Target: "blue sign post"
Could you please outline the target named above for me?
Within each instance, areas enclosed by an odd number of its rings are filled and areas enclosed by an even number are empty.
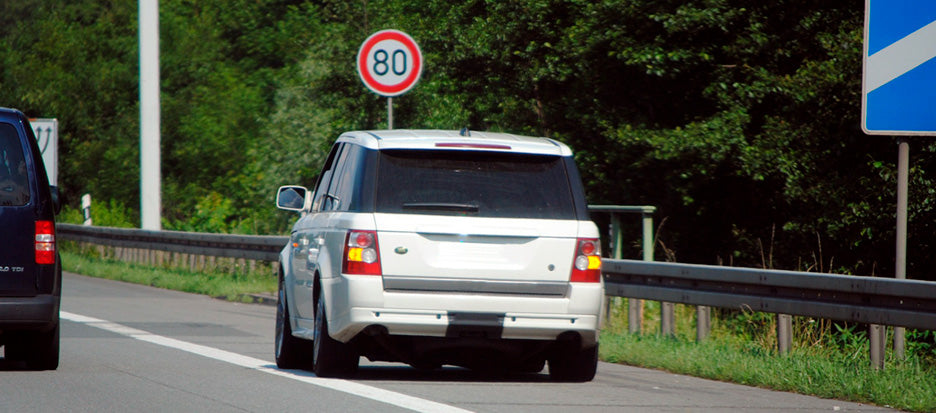
[[[888,135],[936,135],[936,0],[866,0],[866,18],[865,25],[862,128],[867,134]]]

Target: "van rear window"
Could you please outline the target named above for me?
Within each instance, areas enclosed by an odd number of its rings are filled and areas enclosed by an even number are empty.
[[[27,204],[29,200],[29,191],[26,166],[23,148],[18,134],[14,126],[8,123],[0,123],[0,206],[22,206]]]
[[[576,219],[572,192],[562,158],[557,156],[450,150],[385,150],[380,152],[377,175],[376,204],[377,212],[390,213],[550,219]]]

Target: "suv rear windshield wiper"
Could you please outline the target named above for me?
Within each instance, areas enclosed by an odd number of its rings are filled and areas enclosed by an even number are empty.
[[[436,211],[459,212],[477,213],[480,209],[478,205],[473,204],[453,203],[403,203],[403,209],[412,209]]]

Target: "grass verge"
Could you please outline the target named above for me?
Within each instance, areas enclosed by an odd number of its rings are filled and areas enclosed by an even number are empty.
[[[889,407],[911,411],[936,412],[936,367],[913,354],[900,361],[891,356],[883,370],[872,370],[867,354],[819,345],[795,345],[789,354],[781,355],[757,341],[713,329],[712,337],[700,343],[687,332],[668,338],[655,334],[630,334],[623,326],[612,324],[601,333],[600,358],[605,361],[661,370],[710,379],[821,397]]]
[[[63,249],[62,254],[63,270],[89,276],[122,281],[174,290],[207,295],[212,297],[248,303],[257,301],[253,294],[267,293],[272,295],[277,289],[277,281],[270,270],[244,273],[220,272],[194,272],[170,268],[157,268],[98,258],[93,258]]]

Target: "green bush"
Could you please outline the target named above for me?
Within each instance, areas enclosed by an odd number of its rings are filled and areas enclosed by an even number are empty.
[[[96,201],[92,199],[91,213],[92,225],[99,226],[129,228],[135,228],[139,227],[139,216],[135,215],[133,210],[127,207],[122,203],[113,199],[103,202]],[[84,224],[84,213],[82,209],[74,207],[70,205],[64,205],[61,212],[57,217],[57,221],[66,223],[79,224]]]

